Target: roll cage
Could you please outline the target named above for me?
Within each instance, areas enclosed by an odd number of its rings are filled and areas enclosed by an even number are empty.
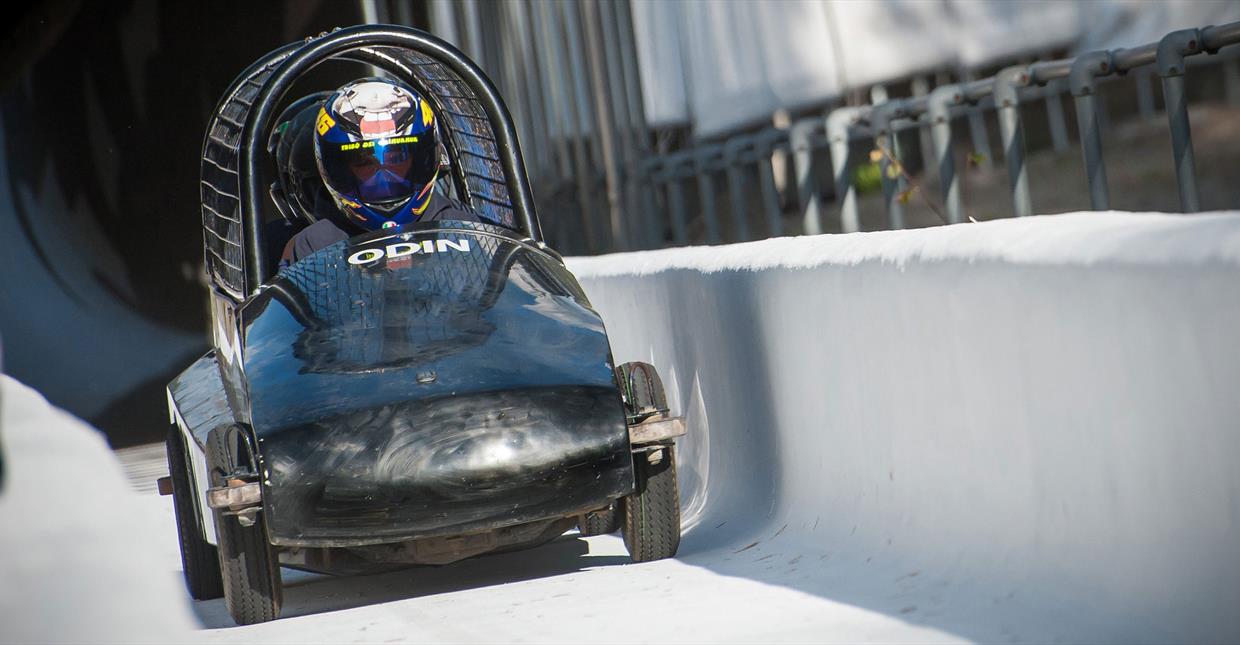
[[[430,101],[440,119],[442,139],[451,159],[451,178],[458,197],[490,219],[515,230],[529,242],[546,250],[513,120],[499,93],[481,69],[452,45],[428,33],[412,28],[389,25],[365,25],[338,30],[277,48],[243,71],[226,91],[209,122],[202,152],[200,185],[206,270],[217,290],[239,303],[255,293],[271,276],[263,240],[264,199],[261,166],[267,136],[281,100],[299,77],[326,60],[345,60],[373,66],[413,86]]]

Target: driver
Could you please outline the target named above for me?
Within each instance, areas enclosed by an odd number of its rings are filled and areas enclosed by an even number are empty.
[[[318,205],[300,204],[313,223],[293,236],[285,246],[279,264],[283,268],[322,248],[359,232],[391,228],[411,223],[450,219],[479,222],[479,217],[463,205],[434,191],[440,168],[436,116],[427,101],[407,85],[387,79],[365,78],[347,83],[320,103],[316,100],[289,121],[277,127],[277,132],[287,137],[313,137],[313,150],[318,174],[331,199],[300,198]],[[292,141],[293,157],[300,142]],[[287,163],[296,165],[296,158]]]

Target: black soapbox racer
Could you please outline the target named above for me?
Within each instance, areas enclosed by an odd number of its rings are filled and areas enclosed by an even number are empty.
[[[544,243],[512,120],[496,89],[477,66],[451,45],[427,33],[403,27],[370,25],[343,29],[278,48],[244,71],[226,92],[209,122],[201,163],[201,200],[214,348],[173,380],[167,388],[171,425],[167,445],[170,476],[159,481],[161,492],[173,495],[184,572],[190,592],[197,599],[222,597],[239,625],[275,619],[281,610],[281,566],[334,574],[352,574],[412,565],[441,565],[477,555],[539,546],[576,527],[583,536],[620,531],[633,561],[647,561],[674,556],[681,536],[673,439],[684,433],[683,419],[669,416],[661,380],[648,363],[614,364],[602,321],[559,255]],[[440,221],[369,233],[332,245],[277,273],[263,238],[266,225],[290,211],[277,184],[264,188],[265,143],[288,90],[305,72],[330,59],[369,65],[420,90],[438,114],[448,191],[490,223]]]

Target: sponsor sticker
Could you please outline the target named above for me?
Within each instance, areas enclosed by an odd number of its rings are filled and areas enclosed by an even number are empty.
[[[337,124],[329,115],[324,108],[321,108],[317,118],[316,129],[320,136],[324,135]]]
[[[348,263],[355,265],[369,265],[385,258],[392,259],[401,258],[417,254],[430,254],[450,252],[470,253],[470,241],[466,239],[439,239],[393,243],[385,246],[363,249],[355,252],[348,257]]]

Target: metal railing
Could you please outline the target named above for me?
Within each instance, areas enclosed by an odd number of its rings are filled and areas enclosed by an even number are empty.
[[[1060,152],[1069,145],[1059,95],[1065,91],[1073,97],[1092,210],[1108,210],[1110,203],[1101,133],[1103,116],[1097,95],[1098,81],[1150,66],[1160,76],[1172,142],[1174,167],[1182,212],[1196,212],[1200,206],[1185,88],[1187,58],[1240,43],[1240,22],[1170,32],[1157,42],[1136,47],[1086,52],[1071,58],[1010,66],[987,78],[941,86],[919,96],[889,100],[873,105],[837,108],[822,116],[808,117],[782,129],[772,128],[645,160],[639,168],[647,189],[646,212],[656,207],[655,190],[664,195],[673,245],[690,243],[686,182],[696,179],[703,231],[692,240],[715,244],[723,239],[716,180],[721,172],[725,178],[735,241],[752,239],[747,219],[743,172],[758,172],[761,210],[769,237],[783,234],[782,212],[771,159],[777,150],[791,159],[804,234],[822,233],[824,213],[811,157],[815,148],[828,147],[841,230],[849,232],[861,229],[851,143],[871,138],[877,151],[883,200],[890,228],[905,227],[903,202],[909,193],[896,134],[904,130],[929,128],[934,154],[926,158],[937,167],[946,222],[957,223],[966,220],[952,150],[952,120],[963,115],[977,116],[980,110],[996,110],[1014,214],[1021,217],[1034,214],[1026,162],[1024,125],[1019,107],[1030,100],[1045,100],[1053,145]],[[1136,74],[1141,113],[1152,112],[1148,71]],[[647,239],[647,245],[658,246],[661,240]]]

